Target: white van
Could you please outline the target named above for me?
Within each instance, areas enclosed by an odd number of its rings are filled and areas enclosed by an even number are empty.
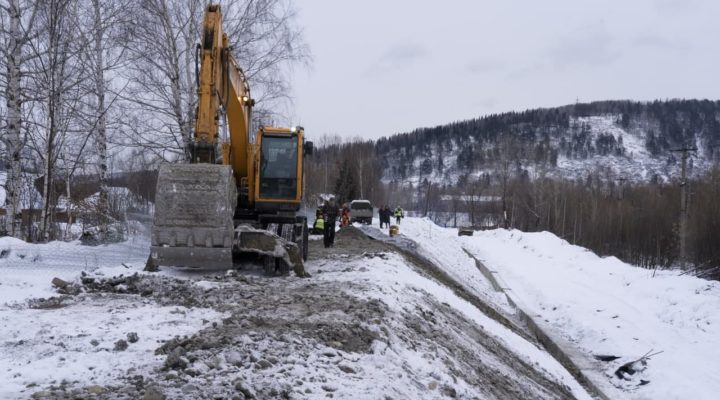
[[[366,200],[353,200],[350,204],[350,219],[351,223],[356,222],[371,224],[373,215],[373,207],[370,201]]]

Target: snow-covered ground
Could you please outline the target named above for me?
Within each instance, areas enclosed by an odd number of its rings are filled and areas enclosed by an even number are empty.
[[[478,299],[517,324],[515,307],[485,279],[466,250],[498,274],[512,299],[548,331],[590,361],[607,387],[614,384],[612,398],[647,399],[713,399],[720,390],[720,316],[720,285],[672,272],[640,269],[569,244],[550,234],[500,230],[476,232],[474,237],[458,237],[456,229],[442,228],[425,219],[405,218],[400,233],[416,242],[415,252],[443,270],[457,286],[445,284],[438,276],[379,241],[364,240],[341,229],[336,248],[324,249],[316,240],[306,267],[313,278],[266,278],[251,272],[210,278],[171,270],[146,276],[141,271],[147,256],[148,233],[140,231],[125,243],[93,247],[72,243],[28,244],[8,237],[0,240],[0,398],[24,398],[57,385],[92,390],[125,390],[126,398],[139,393],[128,380],[137,375],[153,381],[171,398],[195,398],[202,393],[227,394],[239,387],[261,396],[286,393],[293,398],[312,398],[331,394],[337,398],[440,398],[452,394],[460,398],[502,398],[509,393],[523,393],[524,397],[550,398],[562,391],[577,398],[590,398],[563,366],[524,334],[477,308],[467,295]],[[82,272],[97,280],[138,273],[141,284],[163,292],[141,297],[142,291],[127,292],[116,284],[109,293],[80,283]],[[157,348],[177,336],[187,335],[188,368],[169,367],[167,354],[156,355]],[[55,276],[88,289],[81,295],[60,297],[50,283]],[[645,369],[623,379],[614,375],[620,366],[652,352]],[[595,355],[619,357],[607,362],[592,359]],[[127,340],[127,350],[116,348],[119,340]],[[136,332],[137,343],[128,339]]]
[[[114,393],[110,398],[135,398],[148,388],[135,389],[137,375],[158,386],[170,398],[196,398],[248,391],[263,399],[287,393],[292,398],[323,397],[373,399],[388,395],[394,398],[507,398],[511,392],[526,398],[591,398],[557,361],[531,341],[480,311],[450,288],[377,241],[354,237],[341,229],[334,249],[324,249],[314,240],[314,258],[305,265],[313,278],[270,278],[247,272],[210,278],[167,269],[158,274],[142,274],[148,247],[147,232],[139,232],[125,243],[93,247],[72,243],[29,244],[10,238],[0,238],[0,389],[0,398],[27,398],[40,391],[42,398],[72,398],[93,393]],[[462,268],[451,276],[462,281],[466,290],[485,301],[497,302],[496,309],[511,313],[507,303],[480,278],[471,276],[471,265],[460,247],[445,247],[445,253],[426,253],[437,261],[445,261]],[[105,292],[95,283],[137,273],[145,287],[157,288],[157,292],[147,296],[117,284]],[[56,276],[82,289],[81,295],[60,296],[50,283]],[[188,367],[170,364],[168,353],[156,354],[161,345],[173,353],[181,347]],[[172,344],[171,338],[187,335],[187,345]],[[117,348],[120,340],[128,341],[126,350]],[[453,246],[450,237],[437,242]],[[139,341],[129,340],[134,332]]]
[[[93,247],[83,246],[78,242],[54,242],[47,244],[31,244],[9,237],[0,238],[0,366],[0,399],[13,399],[24,398],[46,386],[66,383],[83,386],[98,385],[116,381],[129,374],[142,374],[161,365],[163,358],[154,354],[159,342],[168,340],[176,336],[192,334],[203,328],[204,323],[219,320],[223,314],[208,309],[158,305],[147,299],[139,301],[133,298],[79,297],[63,302],[37,301],[59,295],[50,282],[56,277],[71,282],[78,280],[82,272],[103,276],[133,273],[143,268],[148,254],[147,237],[140,233],[123,243]],[[120,340],[130,342],[126,351],[115,351],[115,343]],[[138,340],[133,344],[126,336],[131,333],[137,334]]]
[[[443,262],[448,271],[472,287],[482,281],[480,272],[459,254],[459,249],[466,249],[497,274],[508,288],[511,297],[553,335],[560,337],[573,345],[604,373],[608,382],[620,389],[631,399],[716,399],[720,390],[720,285],[673,271],[653,271],[628,265],[613,257],[601,258],[586,249],[572,245],[548,232],[526,233],[515,230],[496,230],[477,232],[471,237],[458,237],[455,229],[438,227],[426,219],[409,218],[402,221],[401,233],[418,242],[425,251]],[[621,379],[614,374],[622,365],[652,353],[658,353],[647,360],[646,370]],[[608,362],[594,361],[593,356],[614,356],[619,358]]]

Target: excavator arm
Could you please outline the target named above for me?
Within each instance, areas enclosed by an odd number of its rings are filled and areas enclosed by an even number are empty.
[[[232,50],[229,45],[227,35],[223,32],[221,9],[219,5],[208,5],[203,22],[203,36],[199,51],[200,72],[198,78],[198,103],[194,139],[193,162],[215,162],[221,160],[223,164],[231,166],[239,187],[252,187],[254,180],[252,169],[255,152],[250,140],[251,114],[254,101],[250,95],[250,89],[245,76],[232,54]],[[220,135],[220,123],[227,120],[227,136]]]

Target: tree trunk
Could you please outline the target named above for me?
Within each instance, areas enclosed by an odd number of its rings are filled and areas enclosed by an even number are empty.
[[[69,58],[69,37],[65,36],[69,33],[69,28],[65,24],[69,1],[59,1],[50,3],[48,11],[49,15],[46,30],[48,51],[47,56],[47,65],[42,72],[47,78],[47,106],[46,145],[44,157],[44,181],[42,199],[42,206],[40,226],[40,239],[45,242],[51,239],[49,229],[52,217],[53,189],[52,183],[56,157],[56,146],[60,147],[57,142],[58,136],[62,134],[61,129],[64,104],[63,92],[65,88],[65,73]]]
[[[53,164],[52,160],[54,156],[53,151],[54,134],[56,129],[55,125],[54,110],[54,99],[50,100],[48,129],[49,133],[48,141],[45,154],[43,187],[41,216],[40,227],[40,240],[46,243],[49,239],[49,221],[51,197]]]
[[[10,20],[9,43],[6,62],[8,82],[6,93],[6,102],[8,117],[7,135],[3,139],[9,159],[9,169],[6,179],[6,198],[7,210],[5,231],[12,236],[16,236],[15,216],[20,210],[21,161],[20,156],[23,145],[21,120],[22,106],[20,65],[22,55],[21,50],[24,40],[20,25],[20,11],[19,0],[10,0],[9,5]]]
[[[106,236],[109,213],[107,177],[107,126],[105,104],[105,95],[106,89],[104,73],[105,68],[103,47],[104,31],[102,20],[102,12],[99,0],[93,0],[94,16],[94,51],[95,59],[93,64],[94,72],[95,93],[97,98],[96,111],[96,124],[95,141],[98,154],[97,166],[99,177],[99,182],[98,215],[100,231],[100,239],[104,240]]]
[[[180,61],[179,54],[175,40],[174,32],[170,18],[169,11],[166,4],[161,4],[161,13],[160,17],[165,37],[164,38],[169,54],[169,64],[170,69],[169,74],[171,97],[171,105],[174,117],[179,127],[185,154],[187,160],[191,159],[190,146],[192,139],[191,127],[183,106],[182,95],[184,91],[180,79],[181,76],[179,63]]]
[[[64,235],[64,239],[67,241],[71,240],[72,211],[71,188],[71,181],[70,183],[71,175],[71,170],[66,163],[66,223],[66,227]],[[64,159],[69,160],[66,154]]]

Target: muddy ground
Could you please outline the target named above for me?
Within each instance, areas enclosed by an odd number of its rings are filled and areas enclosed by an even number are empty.
[[[162,364],[148,373],[126,372],[120,383],[112,386],[79,387],[71,381],[37,390],[33,399],[197,399],[344,398],[342,379],[363,390],[361,398],[397,399],[417,397],[417,393],[426,393],[425,398],[568,399],[573,397],[569,389],[509,349],[500,341],[447,305],[420,291],[414,294],[418,301],[396,310],[380,299],[367,295],[377,289],[371,281],[332,280],[344,272],[364,269],[368,259],[385,260],[393,254],[402,254],[411,267],[447,286],[454,286],[449,278],[424,260],[384,242],[370,239],[354,227],[339,231],[334,248],[324,248],[321,240],[310,241],[310,257],[306,265],[310,278],[262,276],[259,267],[246,266],[236,271],[208,273],[138,274],[113,278],[86,276],[79,282],[64,289],[67,294],[50,301],[71,304],[74,297],[120,296],[153,301],[160,305],[211,308],[227,314],[221,323],[207,323],[205,329],[190,337],[179,337],[158,345],[156,353]],[[380,356],[379,351],[412,351],[429,359],[441,361],[447,370],[431,379],[415,365],[401,362],[403,374],[413,382],[412,389],[383,387],[376,382],[378,374],[371,369],[373,357]],[[522,337],[528,336],[524,330],[510,320],[501,321]],[[132,343],[119,343],[117,350]]]

